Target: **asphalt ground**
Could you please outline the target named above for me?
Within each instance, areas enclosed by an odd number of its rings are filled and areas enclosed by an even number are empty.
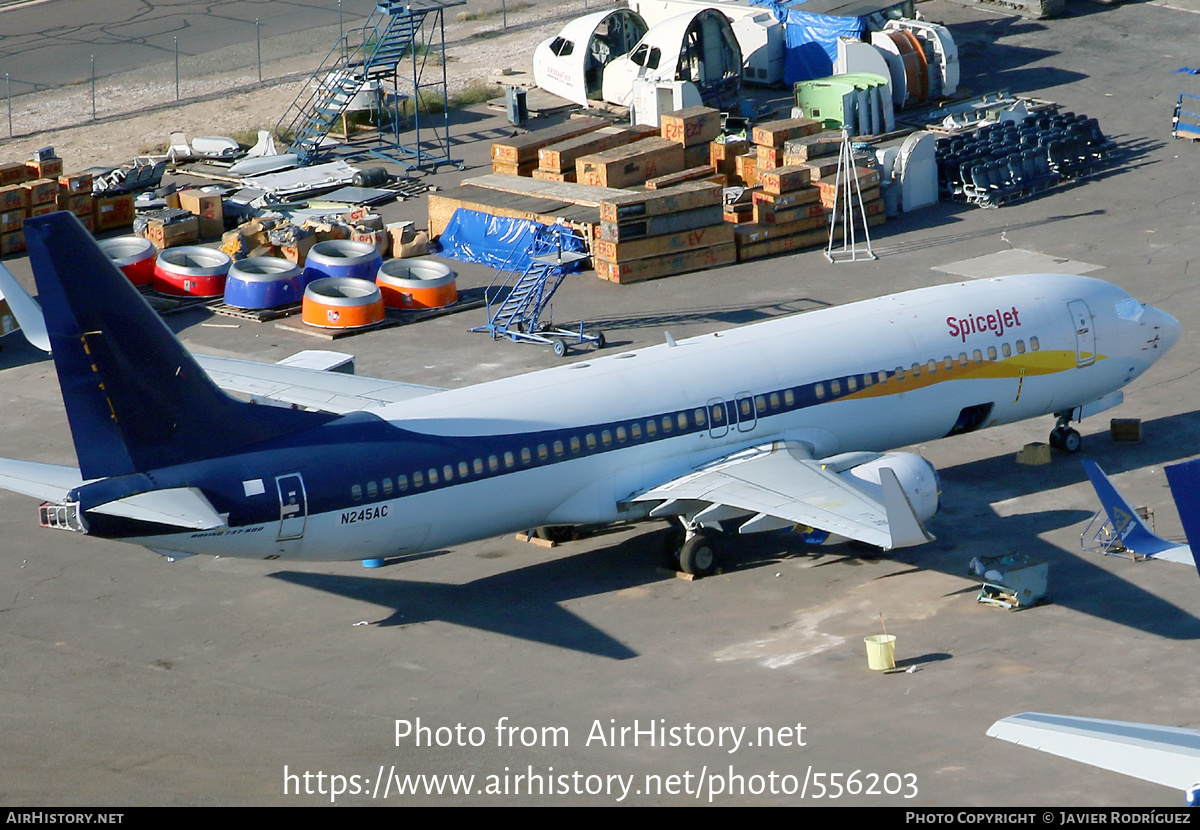
[[[943,509],[929,524],[939,541],[889,558],[842,546],[804,552],[786,532],[738,539],[729,545],[725,573],[690,583],[658,570],[666,525],[615,528],[548,550],[503,537],[425,554],[374,572],[353,563],[305,565],[195,557],[171,564],[140,548],[39,529],[33,499],[0,493],[0,804],[41,806],[413,804],[613,804],[634,776],[622,803],[865,806],[1180,806],[1182,794],[987,738],[984,730],[999,717],[1031,710],[1196,727],[1200,581],[1190,567],[1082,554],[1078,536],[1098,506],[1076,457],[1056,454],[1048,467],[1017,466],[1013,455],[1026,442],[1047,440],[1050,418],[916,446],[942,473]],[[1102,174],[1018,205],[988,211],[947,203],[891,221],[874,235],[877,262],[830,266],[818,251],[627,286],[611,285],[587,273],[566,282],[555,299],[555,320],[595,322],[616,351],[762,319],[956,279],[938,267],[1012,250],[1103,267],[1092,273],[1179,317],[1184,333],[1176,348],[1127,391],[1123,407],[1083,423],[1084,457],[1096,459],[1133,503],[1153,505],[1160,535],[1182,537],[1161,466],[1200,453],[1197,255],[1200,146],[1170,140],[1170,116],[1177,94],[1199,83],[1173,70],[1195,63],[1195,14],[1154,5],[1074,5],[1064,19],[1040,22],[932,1],[921,12],[949,23],[962,49],[965,87],[1027,93],[1095,117],[1120,147],[1119,159]],[[454,387],[559,363],[550,351],[467,333],[484,315],[470,312],[342,340],[332,347],[357,354],[359,373]],[[74,457],[52,364],[10,336],[0,352],[0,455],[70,465]],[[1050,562],[1050,603],[1015,613],[979,605],[965,567],[971,558],[1017,551]],[[168,319],[191,349],[265,360],[328,344],[277,328],[196,313]],[[464,116],[452,131],[469,171],[430,177],[440,187],[486,169],[489,143],[508,129],[500,118],[481,112]],[[867,669],[862,637],[881,632],[881,614],[908,674],[884,675]],[[397,794],[394,775],[475,775],[466,794]],[[677,746],[613,744],[608,728],[676,728]],[[1107,435],[1109,415],[1144,419],[1142,444],[1113,444]],[[423,198],[387,208],[386,218],[424,218]],[[486,269],[460,266],[462,286],[485,284]],[[527,794],[531,772],[552,792]],[[28,280],[28,263],[19,258],[5,264]],[[747,728],[737,748],[722,727]]]

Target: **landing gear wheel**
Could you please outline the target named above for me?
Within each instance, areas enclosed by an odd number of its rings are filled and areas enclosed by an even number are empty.
[[[1061,439],[1061,445],[1062,449],[1069,453],[1076,453],[1082,448],[1082,439],[1080,433],[1072,428],[1068,428],[1063,431]]]
[[[689,574],[697,576],[706,576],[711,574],[716,570],[717,558],[712,538],[707,533],[698,533],[683,544],[679,554],[680,566],[683,572]]]
[[[573,526],[569,525],[557,525],[555,526],[540,526],[536,528],[535,533],[537,538],[557,544],[562,544],[572,540],[574,532]]]
[[[594,345],[597,350],[604,348],[606,344],[605,338],[602,332],[597,332],[595,335]]]
[[[567,353],[568,349],[565,341],[561,339],[556,338],[552,340],[552,348],[555,355],[559,357],[564,357]]]

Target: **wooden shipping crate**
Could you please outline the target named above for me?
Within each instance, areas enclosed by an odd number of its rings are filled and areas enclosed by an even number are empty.
[[[92,173],[86,173],[63,174],[58,177],[58,184],[60,193],[64,192],[72,194],[87,193],[91,194],[93,180]]]
[[[199,218],[199,230],[201,238],[210,239],[219,237],[224,233],[225,227],[222,198],[216,194],[207,194],[195,189],[179,190],[180,207]]]
[[[55,202],[58,192],[58,186],[57,179],[41,178],[24,182],[21,186],[28,192],[28,206],[51,204]]]
[[[68,211],[80,217],[91,217],[93,210],[93,198],[90,190],[84,193],[78,193],[60,192],[56,197],[56,203],[59,210]]]
[[[784,145],[785,164],[789,165],[803,163],[814,159],[838,154],[842,143],[841,133],[836,131],[825,131],[811,135],[789,140]]]
[[[835,202],[835,198],[844,203],[846,184],[843,184],[843,194],[838,198],[833,183],[829,183],[828,187],[820,187],[821,203],[831,208]],[[864,186],[861,192],[861,197],[864,202],[879,200],[881,193],[879,186],[869,187]],[[856,210],[859,197],[859,191],[852,188],[849,192]]]
[[[576,163],[577,181],[582,184],[604,187],[619,188],[640,185],[649,179],[684,169],[684,149],[682,145],[660,138],[652,137],[626,146],[579,158]]]
[[[782,148],[788,140],[814,134],[822,131],[823,121],[805,118],[777,120],[753,127],[751,138],[753,144],[775,148]]]
[[[734,241],[734,226],[726,223],[713,226],[708,226],[652,237],[623,242],[610,242],[602,239],[595,241],[594,254],[595,258],[611,262],[621,262],[682,252],[698,248],[727,244]]]
[[[26,250],[25,240],[23,234],[23,229],[6,233],[0,233],[0,256],[15,254]]]
[[[598,239],[613,242],[620,242],[716,225],[722,223],[722,207],[717,205],[672,213],[627,219],[619,223],[601,222]]]
[[[659,116],[661,137],[688,147],[707,144],[720,135],[722,127],[721,111],[708,107],[699,106],[688,108]]]
[[[749,151],[750,145],[748,141],[738,139],[721,143],[713,141],[709,145],[709,159],[708,163],[718,171],[730,175],[736,175],[736,157],[744,154]]]
[[[10,233],[16,231],[22,230],[24,221],[27,216],[27,210],[24,208],[9,210],[0,210],[0,233]]]
[[[23,212],[29,205],[29,191],[20,184],[6,186],[0,187],[0,211],[22,210]]]
[[[565,182],[576,182],[576,173],[574,169],[563,172],[558,172],[539,168],[532,171],[531,177],[535,179],[546,181]]]
[[[756,190],[753,194],[752,198],[755,203],[761,202],[777,210],[819,202],[821,198],[821,190],[814,185],[809,185],[802,188],[781,194],[774,194],[768,193],[764,190]]]
[[[629,192],[607,196],[599,203],[601,221],[613,223],[635,218],[675,213],[687,210],[722,205],[723,188],[719,185],[707,182],[687,182],[667,189],[641,192]]]
[[[600,260],[595,261],[597,273],[603,279],[624,284],[732,264],[737,260],[736,245],[732,243],[661,256],[639,259],[623,263],[617,263]]]
[[[645,187],[650,190],[658,190],[690,181],[699,180],[709,181],[723,185],[725,180],[723,174],[718,174],[709,164],[690,168],[674,173],[646,180]]]
[[[57,184],[57,178],[64,172],[63,159],[56,157],[40,160],[30,160],[25,163],[28,177],[32,179],[48,178],[54,180]]]
[[[537,169],[537,160],[518,163],[511,163],[500,161],[493,161],[492,166],[493,173],[504,175],[530,177],[533,170]]]
[[[199,240],[199,218],[194,215],[182,221],[165,224],[160,220],[150,220],[142,234],[160,250],[176,246],[190,244]]]
[[[782,225],[817,217],[825,218],[828,213],[827,207],[820,203],[812,203],[790,208],[776,209],[768,203],[760,202],[754,202],[753,211],[754,222],[764,225]]]
[[[772,240],[823,229],[827,232],[828,228],[828,220],[826,216],[822,215],[784,224],[764,225],[757,223],[750,223],[734,226],[736,240],[739,246],[759,243],[770,239]]]
[[[563,173],[569,171],[574,173],[576,160],[580,157],[632,143],[635,138],[655,134],[650,132],[639,135],[628,127],[620,126],[609,126],[538,149],[538,167],[543,170]]]
[[[26,166],[22,163],[7,163],[5,164],[0,164],[0,186],[4,186],[16,184],[20,184],[30,178]]]
[[[749,153],[745,155],[737,156],[735,160],[735,178],[739,180],[746,186],[756,186],[758,182],[758,166],[756,153]]]
[[[778,195],[803,188],[809,184],[811,172],[807,167],[799,166],[786,166],[760,171],[758,182],[767,194]]]
[[[569,120],[564,123],[493,143],[491,157],[493,162],[498,161],[510,164],[532,161],[536,164],[539,149],[546,146],[608,126],[611,122],[603,118],[587,117]]]
[[[749,239],[738,248],[738,261],[746,261],[788,252],[799,251],[827,244],[829,235],[827,228],[774,238],[758,239]]]

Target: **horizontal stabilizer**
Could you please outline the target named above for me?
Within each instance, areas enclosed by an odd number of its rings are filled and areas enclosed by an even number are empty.
[[[0,488],[51,502],[61,502],[71,490],[81,485],[84,481],[78,468],[12,459],[0,459]]]
[[[50,353],[50,341],[42,311],[37,302],[4,266],[0,263],[0,298],[7,300],[9,307],[26,339],[37,348],[47,353]]]
[[[198,355],[194,358],[216,384],[226,390],[267,398],[302,407],[337,414],[376,409],[401,401],[442,391],[438,388],[280,364],[270,364],[233,358]]]
[[[1180,790],[1188,790],[1200,782],[1200,730],[1029,712],[1001,719],[988,728],[987,735],[1049,753]]]
[[[197,488],[181,487],[137,494],[93,507],[88,511],[143,521],[199,530],[213,529],[227,527],[227,522],[215,509],[206,497]]]

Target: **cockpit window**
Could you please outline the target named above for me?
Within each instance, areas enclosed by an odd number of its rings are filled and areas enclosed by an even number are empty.
[[[1130,296],[1115,303],[1115,310],[1118,317],[1125,320],[1136,321],[1141,318],[1144,305]]]

